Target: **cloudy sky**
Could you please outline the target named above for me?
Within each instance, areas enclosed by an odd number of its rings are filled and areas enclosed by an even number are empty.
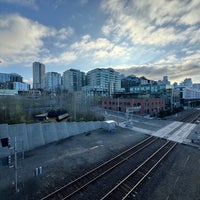
[[[200,19],[199,15],[200,5],[200,0],[88,0],[0,0],[0,72],[5,73],[15,72],[23,76],[24,80],[31,81],[32,77],[32,62],[37,61],[44,63],[48,72],[55,71],[62,74],[65,70],[72,68],[78,69],[86,72],[97,67],[102,68],[111,67],[127,75],[134,74],[137,76],[145,76],[150,79],[157,80],[162,79],[162,76],[167,75],[172,82],[176,81],[180,82],[185,78],[191,77],[194,82],[200,82]]]

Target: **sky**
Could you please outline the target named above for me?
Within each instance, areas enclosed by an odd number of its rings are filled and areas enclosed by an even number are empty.
[[[32,63],[36,61],[43,63],[46,67],[46,72],[50,72],[54,71],[62,74],[65,71],[71,68],[77,69],[86,72],[95,68],[106,68],[110,67],[126,75],[144,76],[149,79],[154,80],[160,80],[166,74],[171,82],[181,82],[186,78],[192,78],[193,82],[200,83],[200,19],[199,15],[200,5],[200,0],[0,0],[0,73],[17,73],[24,77],[24,82],[32,83]]]

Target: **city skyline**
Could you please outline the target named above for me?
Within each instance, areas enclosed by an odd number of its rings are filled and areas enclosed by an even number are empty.
[[[200,44],[200,19],[198,13],[200,6],[200,2],[196,0],[180,1],[169,1],[165,0],[155,1],[136,0],[134,1],[104,0],[100,1],[92,0],[58,1],[18,0],[0,0],[0,72],[5,73],[17,72],[24,77],[24,81],[32,83],[32,64],[35,60],[46,65],[46,71],[50,72],[55,71],[62,74],[65,71],[72,68],[86,72],[96,68],[111,68],[123,74],[128,75],[144,76],[153,80],[158,80],[167,75],[171,82],[181,82],[186,78],[191,77],[194,82],[200,82],[199,68],[200,66],[200,52],[199,48]]]

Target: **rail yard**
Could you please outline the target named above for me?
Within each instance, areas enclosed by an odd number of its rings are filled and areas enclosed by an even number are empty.
[[[134,119],[132,124],[133,128],[126,129],[118,127],[114,133],[109,133],[102,130],[97,130],[88,134],[83,134],[27,152],[21,172],[21,179],[27,175],[27,180],[21,181],[20,190],[17,194],[7,195],[8,191],[13,186],[7,186],[7,189],[1,190],[1,195],[7,199],[39,199],[43,200],[48,199],[98,199],[102,200],[111,199],[196,199],[200,198],[200,152],[197,145],[189,145],[188,136],[193,127],[198,126],[198,122],[200,114],[200,110],[194,110],[185,115],[175,119],[178,121],[162,120],[144,120],[136,119],[139,128],[134,130]],[[35,166],[42,165],[44,172],[42,176],[33,178],[30,176],[31,166],[31,160]],[[27,187],[31,184],[35,184],[35,188],[32,192]],[[10,173],[8,169],[3,169],[6,175]],[[148,129],[150,134],[141,133]],[[13,178],[7,178],[6,181],[11,182]]]

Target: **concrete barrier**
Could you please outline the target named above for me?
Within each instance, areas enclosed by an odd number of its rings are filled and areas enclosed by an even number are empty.
[[[88,132],[89,131],[93,131],[93,130],[101,128],[101,122],[62,122],[58,123],[46,123],[40,124],[42,123],[28,124],[16,124],[14,125],[0,124],[0,138],[3,138],[10,137],[11,139],[12,146],[14,146],[14,141],[16,136],[17,142],[17,147],[18,151],[22,151],[23,148],[26,152],[26,150],[30,150],[43,145],[62,139],[72,136]],[[5,155],[3,154],[8,154],[8,148],[3,148],[1,144],[0,147],[0,156]]]
[[[66,122],[66,127],[68,131],[70,137],[71,136],[72,136],[76,135],[80,133],[78,129],[77,124],[76,122]]]
[[[17,151],[21,151],[25,150],[26,151],[30,149],[29,144],[27,132],[27,125],[25,124],[15,124],[13,125],[9,125],[8,127],[9,135],[11,139],[11,146],[14,147],[15,139],[16,137],[16,147]]]
[[[96,129],[96,123],[94,122],[88,122],[88,128],[89,130],[87,131],[92,131]]]
[[[96,122],[93,122],[94,126],[94,130],[101,128],[102,128],[102,122],[98,121],[94,121]]]
[[[0,138],[2,138],[9,137],[8,126],[8,124],[0,124]]]
[[[87,122],[78,122],[77,125],[78,131],[79,129],[79,134],[81,134],[87,132],[88,132],[88,127]]]
[[[33,124],[27,124],[27,133],[28,137],[29,145],[30,150],[43,145],[45,144],[45,142],[42,129],[41,124],[42,123],[37,123]]]
[[[47,144],[58,140],[57,132],[56,130],[55,123],[43,123],[42,125],[41,123],[42,129],[42,130],[44,138],[45,144]]]
[[[67,130],[66,122],[58,122],[60,123],[55,123],[56,130],[58,138],[58,140],[63,139],[69,137],[68,128]]]

